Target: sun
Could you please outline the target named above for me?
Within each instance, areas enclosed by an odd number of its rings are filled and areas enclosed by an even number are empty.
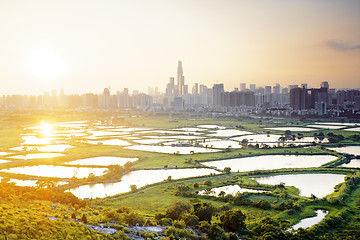
[[[41,48],[43,49],[38,49],[31,54],[27,61],[27,68],[30,74],[31,74],[38,77],[45,78],[51,78],[59,76],[63,71],[64,65],[64,64],[61,58],[53,49],[49,48]]]

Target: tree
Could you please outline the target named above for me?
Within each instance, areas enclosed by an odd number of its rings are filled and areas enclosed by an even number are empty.
[[[130,185],[131,192],[135,192],[137,190],[137,186],[135,185]]]
[[[220,197],[223,197],[227,194],[223,191],[219,191],[221,192],[217,195]]]
[[[240,211],[242,210],[230,210],[225,212],[220,216],[220,218],[221,224],[225,230],[233,232],[239,232],[247,227],[246,226],[245,222],[246,216]]]
[[[83,213],[81,220],[83,223],[87,224],[88,223],[87,218],[88,217],[84,214]]]
[[[203,203],[197,203],[193,205],[194,211],[193,209],[193,214],[194,214],[198,217],[200,221],[208,221],[210,224],[213,215],[217,212],[217,208],[215,207],[210,203],[206,202],[201,202]]]
[[[225,167],[223,170],[223,172],[229,174],[231,172],[231,168],[229,167]]]
[[[5,177],[1,179],[1,184],[6,184],[10,182],[10,178],[6,177]]]
[[[123,167],[125,170],[130,170],[130,169],[132,166],[133,165],[132,162],[129,161],[125,163]]]
[[[183,218],[184,222],[185,220],[186,225],[190,226],[191,227],[197,227],[199,224],[199,218],[195,215],[189,214],[185,214],[185,216]]]
[[[92,182],[96,180],[96,175],[93,173],[89,173],[87,180],[88,182]]]
[[[191,204],[187,203],[187,202],[178,201],[175,203],[170,205],[167,211],[166,212],[165,216],[174,220],[178,220],[184,213],[186,213],[190,212],[192,207]]]

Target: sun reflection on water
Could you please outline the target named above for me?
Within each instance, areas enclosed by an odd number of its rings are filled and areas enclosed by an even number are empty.
[[[53,127],[52,125],[45,122],[41,122],[40,129],[40,134],[42,134],[42,135],[50,137],[51,136],[53,131]]]

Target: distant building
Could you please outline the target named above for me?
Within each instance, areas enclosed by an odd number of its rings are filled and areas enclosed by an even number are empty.
[[[192,94],[196,95],[200,93],[199,92],[198,83],[194,83],[192,90]]]
[[[245,91],[246,89],[246,83],[241,83],[240,86],[240,91]]]
[[[184,101],[182,97],[175,97],[174,100],[174,109],[180,111],[178,110],[183,110],[184,106]]]
[[[182,62],[180,61],[178,61],[177,74],[177,82],[178,92],[178,96],[182,96],[184,93],[184,84],[185,86],[183,72]]]
[[[326,108],[327,106],[325,102],[317,102],[316,105],[316,109],[319,116],[325,115],[327,112],[327,108]]]
[[[290,90],[290,107],[291,107],[295,110],[302,110],[306,109],[306,105],[307,93],[305,88],[294,88]]]
[[[325,88],[329,89],[329,83],[325,81],[320,84],[320,88]]]
[[[250,84],[250,91],[253,91],[254,92],[256,88],[256,85],[254,84]]]
[[[222,84],[214,84],[212,90],[213,88],[213,105],[217,106],[221,106],[223,102],[222,99],[222,95],[221,95],[224,91],[224,85]]]

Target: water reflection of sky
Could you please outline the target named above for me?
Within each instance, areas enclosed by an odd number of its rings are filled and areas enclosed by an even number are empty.
[[[184,178],[207,175],[211,173],[218,173],[217,171],[210,169],[200,168],[194,169],[179,169],[143,170],[133,171],[123,176],[120,182],[112,183],[106,183],[87,185],[82,186],[70,190],[73,194],[80,198],[88,198],[92,197],[94,198],[98,197],[100,198],[130,191],[130,185],[135,185],[139,188],[152,183],[160,182],[166,180],[170,175],[172,179],[177,179]]]

